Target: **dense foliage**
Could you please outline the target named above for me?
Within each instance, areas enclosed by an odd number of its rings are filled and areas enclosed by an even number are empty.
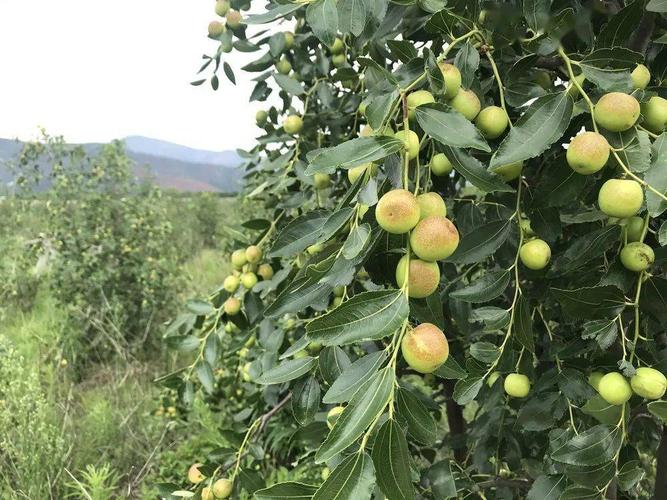
[[[635,498],[667,498],[667,402],[661,400],[667,384],[666,308],[667,182],[665,1],[579,2],[532,0],[516,3],[427,0],[317,0],[305,3],[267,3],[265,13],[243,17],[248,2],[219,0],[214,9],[227,20],[209,24],[209,37],[220,42],[216,54],[206,57],[201,72],[214,70],[209,82],[217,89],[219,68],[234,82],[234,70],[223,58],[231,49],[249,53],[244,71],[256,74],[251,101],[265,101],[277,90],[281,104],[256,114],[264,134],[246,155],[246,197],[263,201],[272,218],[252,218],[239,227],[237,249],[230,257],[236,271],[204,300],[192,300],[166,333],[165,342],[188,356],[186,367],[160,380],[179,393],[184,407],[201,397],[222,415],[224,444],[195,457],[188,475],[197,498],[411,499],[416,498]],[[193,496],[182,484],[160,484],[163,496]],[[290,480],[279,482],[278,468],[292,469]]]

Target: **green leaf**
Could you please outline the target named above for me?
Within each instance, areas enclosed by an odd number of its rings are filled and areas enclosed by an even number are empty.
[[[583,404],[596,395],[596,393],[587,380],[586,376],[581,372],[573,368],[564,367],[558,377],[558,387],[562,393],[576,404],[579,405]]]
[[[662,133],[653,143],[651,150],[651,166],[645,173],[644,180],[660,193],[667,195],[667,133]],[[649,213],[651,217],[656,217],[662,214],[667,208],[667,203],[661,198],[650,190],[646,190],[646,202]]]
[[[360,387],[363,386],[370,376],[376,373],[387,357],[386,351],[378,351],[360,358],[344,369],[337,379],[333,383],[323,398],[324,404],[331,404],[349,401]]]
[[[523,0],[523,14],[529,27],[536,33],[542,32],[547,25],[550,17],[551,0]]]
[[[395,380],[395,375],[392,366],[383,369],[370,378],[366,382],[354,395],[336,422],[333,428],[318,450],[315,456],[316,463],[325,462],[344,450],[360,437],[377,416],[381,414],[389,400]]]
[[[571,239],[567,250],[557,258],[553,265],[553,273],[564,273],[576,271],[595,258],[600,258],[606,251],[617,243],[620,237],[621,229],[619,225],[610,225],[594,231],[577,238]]]
[[[293,359],[285,361],[263,373],[255,382],[265,385],[283,383],[297,378],[310,371],[313,367],[317,365],[317,358],[307,356],[303,358]]]
[[[534,101],[519,119],[493,155],[490,165],[491,168],[529,159],[540,155],[554,143],[562,137],[570,122],[573,111],[573,101],[570,95],[564,92],[539,97],[535,102]]]
[[[470,355],[475,359],[484,363],[490,364],[496,360],[500,354],[500,352],[497,346],[491,343],[487,342],[475,342],[470,347]]]
[[[269,257],[291,257],[301,252],[318,241],[323,225],[327,220],[331,214],[329,212],[321,210],[314,210],[303,215],[293,220],[282,229],[276,238],[269,254]]]
[[[520,409],[517,418],[517,425],[527,431],[538,432],[546,430],[553,427],[558,416],[562,416],[562,413],[558,412],[558,403],[561,396],[557,393],[552,392],[550,393],[539,393],[529,399]]]
[[[516,231],[516,224],[511,220],[497,220],[485,224],[479,227],[472,232],[463,236],[458,247],[452,256],[447,260],[460,264],[467,264],[481,262],[496,251],[508,238],[513,231]]]
[[[551,288],[552,292],[559,302],[564,312],[573,319],[594,319],[609,318],[617,316],[625,307],[625,297],[622,291],[614,285],[605,285],[604,286],[584,287],[576,289],[570,290]]]
[[[465,405],[473,401],[476,397],[484,382],[481,376],[472,376],[472,375],[465,379],[456,382],[453,395],[454,400],[460,405]]]
[[[399,417],[403,419],[407,425],[408,433],[417,441],[425,445],[432,445],[437,439],[437,425],[433,417],[421,401],[407,389],[400,388],[397,393],[397,410]]]
[[[514,319],[514,336],[517,341],[531,353],[535,353],[534,337],[532,325],[532,313],[527,299],[522,295],[520,295],[515,305],[516,309]]]
[[[367,222],[358,226],[356,226],[349,234],[341,250],[343,257],[349,260],[354,258],[360,253],[367,243],[371,234],[371,227]]]
[[[387,45],[394,56],[402,62],[407,63],[418,56],[417,50],[415,49],[414,45],[411,41],[405,40],[388,40]]]
[[[317,490],[317,487],[297,482],[288,482],[279,483],[267,488],[255,491],[254,495],[257,500],[284,500],[286,499],[301,500],[311,499]]]
[[[430,88],[435,95],[444,95],[446,88],[446,84],[442,72],[432,51],[428,49],[424,49],[425,61],[425,70]]]
[[[389,88],[380,93],[372,92],[368,99],[366,114],[368,122],[373,128],[378,129],[385,123],[394,103],[396,102],[399,97],[399,93],[398,89],[395,85],[389,86]]]
[[[209,303],[205,301],[199,300],[188,300],[186,303],[186,308],[192,313],[199,316],[206,316],[215,312],[215,308]]]
[[[445,329],[444,320],[444,314],[441,300],[438,291],[423,299],[416,299],[414,298],[409,300],[410,308],[410,315],[417,321],[421,323],[433,323],[441,329]]]
[[[630,460],[622,465],[618,472],[618,482],[621,489],[626,492],[632,489],[643,477],[645,473],[638,460]]]
[[[372,460],[367,454],[363,453],[354,453],[346,458],[333,470],[328,478],[320,487],[313,496],[313,500],[370,500],[373,489],[375,485],[375,473]]]
[[[644,11],[644,0],[637,0],[616,13],[597,35],[595,43],[596,47],[622,47],[627,45],[636,29],[640,21]]]
[[[435,499],[438,500],[442,500],[457,497],[457,490],[453,474],[452,475],[450,461],[445,460],[436,463],[429,468],[426,474],[426,478],[427,478]]]
[[[585,339],[595,339],[601,349],[606,350],[613,344],[617,337],[618,331],[617,322],[613,319],[609,320],[596,320],[588,322],[583,325],[582,338]]]
[[[443,149],[444,153],[453,165],[454,169],[466,179],[466,181],[485,192],[514,192],[514,189],[503,181],[499,175],[486,169],[480,161],[467,153],[463,150],[446,146]]]
[[[416,110],[416,117],[419,124],[426,133],[428,135],[442,144],[458,148],[472,148],[488,152],[492,151],[486,141],[476,127],[462,115],[446,105],[436,103],[419,106]]]
[[[649,403],[648,403],[647,407],[650,412],[651,413],[660,419],[665,423],[667,423],[667,401],[654,401]]]
[[[652,12],[656,12],[663,13],[667,12],[667,0],[649,0],[646,6],[646,10]]]
[[[298,3],[297,4],[287,3],[288,4],[278,5],[274,8],[261,14],[249,15],[244,19],[244,23],[249,25],[256,24],[264,24],[272,22],[281,18],[299,9],[303,5]]]
[[[351,365],[349,358],[345,352],[340,348],[336,346],[331,346],[322,350],[319,356],[319,367],[324,379],[328,384],[332,384],[342,373],[346,369]]]
[[[196,372],[199,379],[205,391],[210,394],[214,391],[215,385],[215,378],[212,370],[210,365],[206,361],[202,360],[196,365]]]
[[[338,29],[338,13],[335,0],[317,0],[307,6],[306,13],[306,20],[316,37],[325,45],[330,46],[334,43]]]
[[[292,411],[295,419],[300,425],[304,426],[312,421],[319,408],[320,400],[320,386],[316,378],[311,376],[297,383],[292,392],[292,401],[291,399]]]
[[[585,405],[581,408],[582,412],[598,420],[599,422],[610,426],[615,425],[619,422],[621,414],[622,408],[623,407],[609,404],[600,395],[596,395],[588,400]]]
[[[322,172],[333,173],[337,167],[348,169],[362,164],[379,160],[403,149],[404,143],[400,140],[393,137],[381,136],[377,137],[361,137],[344,142],[334,147],[317,150],[313,156],[309,155],[310,164],[304,173],[308,175]]]
[[[362,0],[339,0],[337,4],[339,24],[339,29],[341,33],[351,33],[356,36],[359,36],[362,32],[366,23],[368,12],[367,13],[366,3]]]
[[[462,88],[470,89],[475,79],[475,75],[480,63],[480,57],[478,51],[468,39],[456,54],[454,61],[454,65],[460,70],[462,78]]]
[[[290,76],[276,73],[273,76],[277,84],[285,91],[289,94],[297,96],[304,94],[304,89],[301,83],[296,80]]]
[[[580,485],[589,486],[600,488],[604,488],[615,475],[616,469],[615,463],[612,461],[596,465],[588,466],[573,466],[569,465],[565,467],[565,474],[570,480]]]
[[[632,90],[632,80],[630,74],[631,70],[639,63],[643,61],[643,55],[621,47],[605,48],[596,50],[584,57],[581,61],[581,66],[584,76],[602,90],[609,92],[613,91],[628,92]]]
[[[580,486],[571,485],[567,487],[561,495],[559,500],[603,500],[603,496],[598,490]]]
[[[503,294],[510,281],[510,273],[504,270],[502,271],[490,271],[468,285],[455,291],[450,293],[450,297],[467,302],[476,303],[481,303],[490,301]]]
[[[454,358],[451,354],[450,354],[444,363],[438,367],[434,373],[438,376],[445,379],[466,379],[467,373]]]
[[[415,498],[411,477],[411,473],[409,465],[410,459],[406,437],[398,424],[392,419],[388,419],[379,430],[373,446],[372,455],[378,485],[388,500],[411,500]]]
[[[321,342],[325,345],[343,345],[368,340],[377,340],[393,333],[400,327],[407,317],[409,312],[408,299],[401,290],[382,290],[378,291],[360,293],[330,312],[315,319],[309,323],[306,328],[309,336],[312,340]]]
[[[616,427],[610,428],[604,425],[598,425],[590,429],[575,436],[551,453],[551,457],[557,461],[571,465],[596,465],[611,461],[613,460],[622,443],[623,437],[623,433],[620,428]]]
[[[566,484],[566,478],[562,475],[540,475],[535,481],[527,494],[526,500],[558,500],[565,488]]]

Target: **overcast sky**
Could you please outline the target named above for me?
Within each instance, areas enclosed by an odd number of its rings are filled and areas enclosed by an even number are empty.
[[[194,80],[203,53],[214,54],[217,44],[206,37],[207,24],[214,18],[214,0],[114,0],[102,2],[93,0],[0,0],[0,138],[35,138],[40,125],[53,135],[63,135],[69,142],[102,142],[131,135],[143,135],[203,149],[224,150],[250,146],[258,130],[254,124],[254,114],[259,105],[247,103],[253,85],[242,71],[236,71],[237,87],[231,85],[220,71],[222,85],[216,93],[207,85],[195,88],[188,83]],[[236,70],[256,54],[233,53],[228,60]]]

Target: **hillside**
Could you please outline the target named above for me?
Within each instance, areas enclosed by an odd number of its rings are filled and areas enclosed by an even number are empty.
[[[128,155],[135,161],[135,172],[138,177],[150,177],[160,187],[184,191],[208,191],[230,193],[237,192],[242,174],[238,167],[241,161],[238,155],[232,151],[215,152],[195,149],[165,141],[138,136],[132,136],[124,139]],[[21,148],[21,142],[0,138],[0,182],[5,183],[12,181],[9,172],[1,165],[2,161],[15,157]],[[90,143],[83,146],[87,151],[94,154],[100,148],[101,144]]]

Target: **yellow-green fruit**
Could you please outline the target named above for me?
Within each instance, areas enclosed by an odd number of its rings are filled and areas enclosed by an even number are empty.
[[[230,9],[226,14],[226,20],[227,24],[230,28],[235,29],[239,27],[242,23],[242,17],[241,13],[235,10]]]
[[[442,197],[437,192],[427,192],[429,193],[424,193],[417,196],[417,200],[420,210],[420,221],[430,216],[439,216],[446,217],[447,213],[447,207]]]
[[[230,8],[230,4],[228,0],[218,0],[216,1],[215,10],[216,14],[222,17],[224,17],[227,12],[228,12]]]
[[[632,395],[632,389],[626,378],[620,373],[616,372],[612,372],[605,375],[599,380],[598,391],[602,398],[608,403],[612,405],[622,405],[630,399]]]
[[[230,293],[234,293],[238,288],[240,284],[240,281],[238,277],[232,275],[228,276],[227,276],[223,282],[223,287],[226,291]]]
[[[233,252],[231,256],[231,263],[234,268],[239,269],[244,266],[247,262],[246,256],[245,254],[245,250],[239,249]]]
[[[227,498],[231,495],[233,488],[233,483],[229,479],[224,478],[216,480],[212,487],[212,491],[216,498],[222,499]]]
[[[409,119],[413,120],[415,117],[415,111],[417,107],[426,104],[435,102],[433,95],[429,91],[423,90],[417,90],[417,91],[410,93],[407,98],[407,102]]]
[[[345,408],[341,406],[333,407],[327,414],[326,420],[328,428],[332,429]]]
[[[644,227],[644,219],[638,216],[634,216],[626,220],[624,225],[626,234],[627,242],[636,242],[640,240],[643,233]]]
[[[198,468],[203,464],[197,463],[192,465],[191,465],[188,471],[188,480],[194,484],[198,484],[202,482],[205,478],[205,477]]]
[[[603,168],[607,162],[610,154],[610,147],[605,137],[598,133],[594,132],[585,132],[572,139],[567,150],[566,157],[568,165],[575,171],[580,174],[587,175],[593,174]]]
[[[445,99],[452,99],[457,95],[461,88],[461,74],[458,68],[451,64],[441,62],[439,65],[441,71],[445,82]]]
[[[208,35],[212,38],[217,38],[221,36],[225,32],[225,28],[222,22],[216,21],[211,21],[208,26]]]
[[[517,373],[511,373],[505,377],[504,384],[504,391],[510,396],[518,398],[525,398],[529,393],[531,384],[529,378],[525,375]]]
[[[252,348],[255,344],[256,343],[256,339],[255,335],[251,335],[246,341],[244,344],[244,347],[248,348]]]
[[[624,246],[620,253],[620,258],[624,267],[629,270],[635,272],[640,272],[645,270],[651,266],[655,260],[655,255],[653,249],[645,243],[639,242],[631,242]]]
[[[334,54],[332,57],[332,62],[333,66],[337,68],[343,66],[346,62],[346,57],[344,53],[339,53],[341,54]]]
[[[449,174],[453,170],[453,166],[449,160],[444,153],[438,153],[431,158],[430,167],[432,173],[437,176],[444,176]]]
[[[607,215],[612,217],[627,218],[636,215],[639,211],[644,200],[644,194],[641,185],[637,182],[633,180],[621,179],[610,179],[605,182],[601,188],[598,195],[598,203],[601,211]]]
[[[638,64],[631,74],[632,83],[635,89],[645,89],[648,85],[650,81],[651,75],[649,70],[646,66],[642,64]]]
[[[324,249],[324,245],[321,243],[318,243],[311,245],[306,249],[307,253],[311,255],[315,255],[319,253]]]
[[[544,241],[540,239],[533,239],[522,245],[519,255],[521,262],[530,269],[535,270],[540,270],[546,267],[550,260],[551,256],[551,250],[548,244]]]
[[[475,93],[471,90],[461,89],[453,99],[448,104],[460,113],[470,121],[474,120],[481,110],[481,104],[479,99]]]
[[[611,92],[602,96],[595,105],[595,120],[598,125],[612,132],[619,132],[627,130],[635,124],[640,114],[640,107],[639,103],[635,97],[630,95],[618,92]]]
[[[345,287],[343,286],[336,286],[335,288],[334,286],[333,292],[334,296],[338,297],[342,297],[345,293]]]
[[[641,106],[642,113],[644,120],[642,125],[646,128],[657,134],[659,134],[663,132],[667,123],[667,100],[659,96],[654,96],[649,99],[649,101]]]
[[[259,266],[257,273],[261,277],[265,280],[269,280],[273,278],[274,273],[273,269],[271,265],[267,263],[264,263]]]
[[[334,297],[334,298],[332,301],[332,306],[333,308],[337,308],[339,306],[343,303],[343,298],[341,297]]]
[[[252,246],[247,247],[245,251],[246,258],[248,263],[252,263],[252,264],[256,263],[260,261],[262,257],[262,252],[259,247],[255,245],[250,245]]]
[[[358,112],[363,115],[365,115],[365,112],[368,104],[365,102],[361,102],[358,107]]]
[[[261,110],[257,111],[256,116],[255,115],[257,125],[262,126],[267,123],[268,117],[268,113],[264,110]]]
[[[371,175],[375,175],[377,171],[377,166],[370,162],[348,169],[347,172],[347,176],[350,182],[353,183],[366,172],[367,169],[370,169]]]
[[[301,350],[301,351],[296,352],[293,357],[295,359],[300,359],[304,358],[308,356],[308,354],[305,350]]]
[[[402,234],[407,232],[418,224],[420,217],[420,212],[419,205],[415,196],[410,191],[402,189],[395,189],[384,194],[380,199],[376,207],[375,214],[378,224],[386,231],[393,234]]]
[[[225,332],[228,333],[235,333],[238,331],[238,327],[233,323],[231,322],[227,322],[225,325]]]
[[[368,125],[365,125],[362,129],[360,133],[360,137],[368,137],[376,135],[385,136],[394,136],[394,131],[389,123],[381,130],[376,133],[374,129]]]
[[[321,173],[315,173],[314,176],[314,185],[316,189],[320,190],[329,187],[331,182],[329,174]]]
[[[459,242],[459,234],[457,229],[451,221],[443,216],[434,215],[425,218],[418,223],[410,235],[410,241],[411,247],[415,254],[422,260],[429,261],[443,260],[452,255],[458,246]]]
[[[289,74],[292,68],[291,64],[288,59],[284,58],[281,58],[275,65],[277,71],[281,74],[285,75]]]
[[[336,38],[334,42],[330,48],[332,54],[338,54],[342,53],[345,49],[345,46],[342,40],[338,38]]]
[[[294,44],[294,34],[291,32],[284,32],[285,43],[285,47],[287,50],[291,49]]]
[[[431,373],[444,363],[449,354],[449,347],[448,342],[443,332],[436,326],[430,323],[423,323],[418,326],[410,330],[405,334],[401,343],[401,352],[408,365],[414,370],[424,374]]]
[[[329,467],[324,467],[321,472],[321,477],[323,481],[326,481],[330,475],[330,471]]]
[[[485,137],[491,139],[495,139],[504,133],[509,123],[508,116],[502,108],[497,106],[488,106],[480,111],[475,121],[476,126]]]
[[[493,168],[492,171],[500,176],[504,181],[508,182],[514,180],[519,177],[522,171],[524,165],[524,161],[520,161],[498,166]]]
[[[303,122],[302,118],[298,115],[290,115],[284,120],[283,127],[286,133],[291,134],[296,134],[300,132],[303,126]]]
[[[601,380],[604,376],[604,373],[596,371],[590,374],[588,378],[588,382],[597,392],[599,389],[599,385]]]
[[[204,500],[215,500],[214,494],[213,493],[210,487],[207,486],[202,489],[201,494],[201,499]]]
[[[633,391],[638,395],[647,399],[654,400],[662,398],[667,389],[667,378],[659,371],[652,368],[645,367],[641,367],[636,370],[635,374],[631,379],[630,383]]]
[[[408,277],[408,296],[414,298],[424,298],[430,295],[437,290],[440,279],[440,271],[437,263],[420,260],[413,257],[409,259],[409,276],[407,276],[408,266],[408,256],[406,255],[400,259],[396,269],[396,282],[399,287],[403,287]]]
[[[257,283],[258,279],[254,272],[246,272],[241,275],[241,282],[244,287],[248,290],[251,290]]]
[[[410,160],[414,159],[418,156],[420,144],[419,137],[414,131],[410,130],[400,130],[394,134],[395,138],[402,140],[404,144],[409,158]]]
[[[491,388],[500,377],[501,373],[497,371],[495,371],[490,374],[486,384]]]
[[[570,84],[567,89],[567,93],[573,97],[574,98],[576,98],[579,94],[579,90],[576,85],[572,82],[570,82]],[[585,81],[585,77],[582,72],[582,74],[577,75],[574,79],[579,85],[579,86],[583,88],[583,85]]]
[[[241,306],[240,300],[235,297],[230,297],[224,302],[223,306],[224,312],[228,315],[232,316],[238,314],[240,310]]]

